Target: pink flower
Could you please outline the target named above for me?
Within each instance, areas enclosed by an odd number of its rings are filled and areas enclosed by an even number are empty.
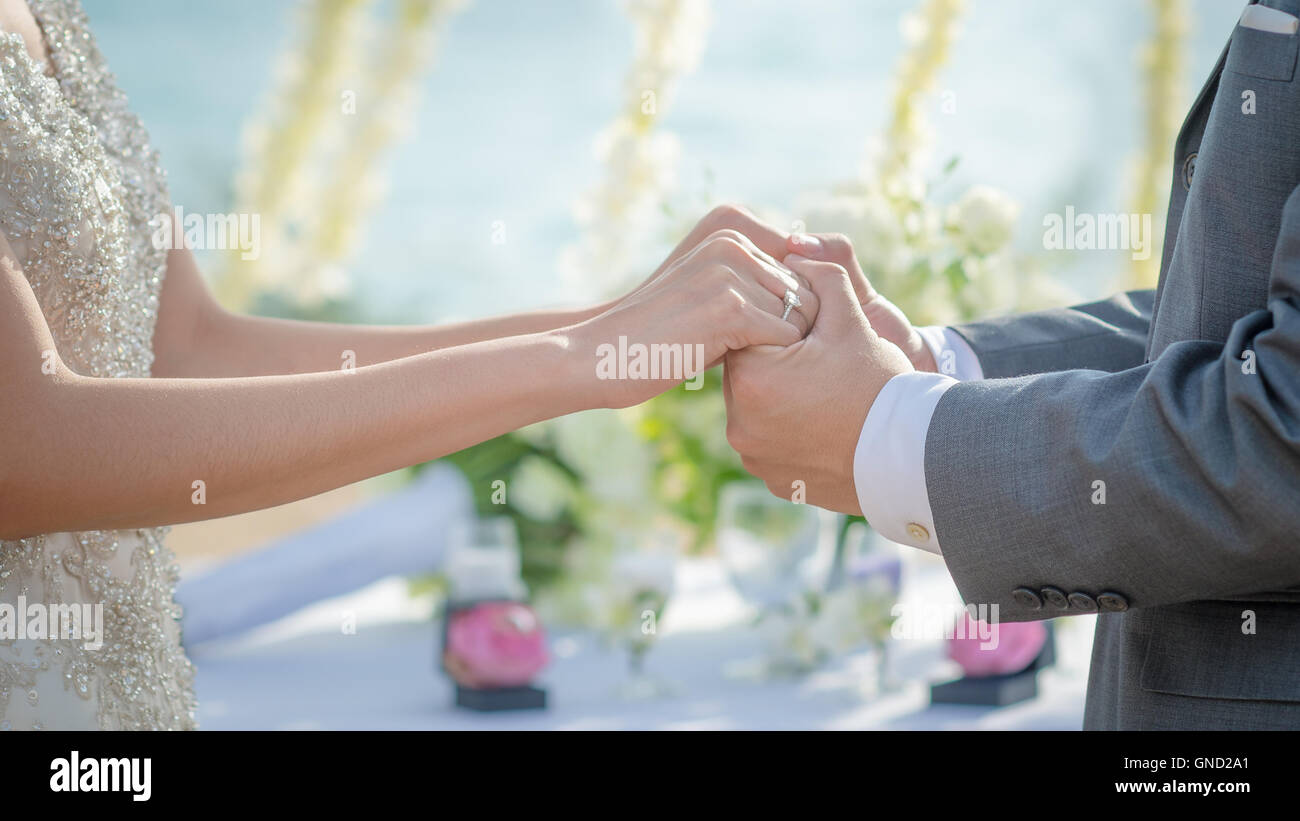
[[[444,661],[449,672],[456,681],[465,686],[480,688],[516,687],[528,684],[549,661],[545,634],[532,608],[513,602],[486,602],[454,613],[449,624]]]
[[[947,646],[948,657],[957,662],[968,677],[974,678],[1019,672],[1027,668],[1041,650],[1047,637],[1047,629],[1042,622],[997,623],[992,625],[972,619],[968,611],[959,616],[958,627]]]

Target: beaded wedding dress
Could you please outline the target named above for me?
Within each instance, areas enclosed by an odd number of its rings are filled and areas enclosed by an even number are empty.
[[[64,364],[82,375],[109,378],[151,376],[153,332],[167,253],[151,242],[156,219],[170,208],[164,177],[148,138],[98,51],[78,0],[28,0],[44,34],[50,64],[32,60],[20,34],[0,33],[0,224],[40,304]],[[196,726],[192,667],[179,642],[179,608],[172,599],[178,571],[158,529],[47,534],[0,544],[0,729],[191,729]],[[45,638],[3,630],[6,609],[22,621],[22,603],[102,605],[102,646],[96,649],[83,639]]]

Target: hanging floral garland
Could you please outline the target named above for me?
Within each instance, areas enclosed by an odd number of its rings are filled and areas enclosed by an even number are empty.
[[[875,173],[881,186],[892,196],[906,196],[924,170],[923,165],[933,138],[932,131],[925,118],[924,107],[930,100],[939,72],[948,61],[967,0],[927,0],[917,11],[904,17],[901,26],[904,42],[912,44],[903,53],[896,70],[895,89],[889,108],[889,120],[881,135],[878,155],[868,173]]]
[[[1186,41],[1189,15],[1186,0],[1148,0],[1154,23],[1152,37],[1141,52],[1140,63],[1143,73],[1143,133],[1142,152],[1134,170],[1134,178],[1137,184],[1133,202],[1133,213],[1152,215],[1152,239],[1163,238],[1173,146],[1180,124]],[[1153,242],[1152,253],[1142,260],[1132,260],[1124,285],[1129,288],[1149,288],[1155,285],[1162,256]]]
[[[387,25],[378,25],[374,0],[307,0],[295,11],[300,41],[281,61],[272,90],[246,130],[244,157],[235,185],[236,210],[261,216],[262,254],[250,261],[232,252],[217,279],[218,296],[230,307],[246,307],[258,293],[280,292],[295,304],[309,306],[345,292],[349,281],[342,267],[358,241],[366,212],[376,203],[381,186],[376,167],[379,158],[401,132],[414,106],[415,90],[433,54],[436,32],[465,0],[397,0]]]
[[[317,260],[325,265],[340,266],[357,247],[365,216],[383,194],[383,181],[376,169],[383,152],[405,131],[417,99],[416,86],[436,52],[434,46],[437,36],[451,15],[463,5],[464,0],[397,0],[397,7],[384,42],[384,53],[368,74],[369,82],[364,93],[370,109],[352,120],[357,126],[349,131],[331,182],[318,202],[321,212],[310,242]]]
[[[634,280],[644,268],[646,243],[658,236],[653,228],[669,190],[673,187],[679,147],[675,134],[655,130],[671,103],[678,81],[697,66],[712,17],[708,0],[630,0],[625,4],[635,30],[634,58],[624,83],[624,96],[617,116],[596,138],[596,153],[604,169],[603,181],[575,204],[575,217],[582,233],[579,242],[561,251],[560,271],[568,287],[579,292],[606,294]]]

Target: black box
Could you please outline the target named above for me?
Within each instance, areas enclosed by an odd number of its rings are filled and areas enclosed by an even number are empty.
[[[1025,670],[1014,673],[980,677],[966,677],[932,685],[930,695],[931,704],[959,704],[1002,707],[1032,699],[1038,695],[1037,673],[1055,662],[1054,632],[1052,623],[1048,623],[1046,640],[1040,652]]]
[[[530,686],[488,689],[467,688],[456,684],[455,703],[458,707],[484,712],[537,709],[545,709],[547,705],[547,694],[545,690]]]

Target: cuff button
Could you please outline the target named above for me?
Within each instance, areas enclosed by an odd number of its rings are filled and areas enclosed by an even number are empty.
[[[1129,604],[1125,597],[1117,593],[1111,592],[1103,592],[1097,598],[1097,602],[1101,611],[1106,612],[1122,612],[1128,610]]]
[[[915,522],[907,523],[906,530],[910,538],[916,541],[923,542],[929,540],[930,536],[929,530],[921,524]]]
[[[1080,592],[1071,592],[1068,597],[1069,602],[1072,608],[1084,612],[1095,612],[1099,609],[1097,601],[1087,594]]]
[[[1042,601],[1037,593],[1031,589],[1026,587],[1020,587],[1012,591],[1012,599],[1020,606],[1030,610],[1038,610],[1042,608]]]
[[[1044,587],[1041,591],[1041,595],[1044,601],[1059,609],[1068,609],[1069,603],[1066,594],[1060,589],[1053,587]]]

